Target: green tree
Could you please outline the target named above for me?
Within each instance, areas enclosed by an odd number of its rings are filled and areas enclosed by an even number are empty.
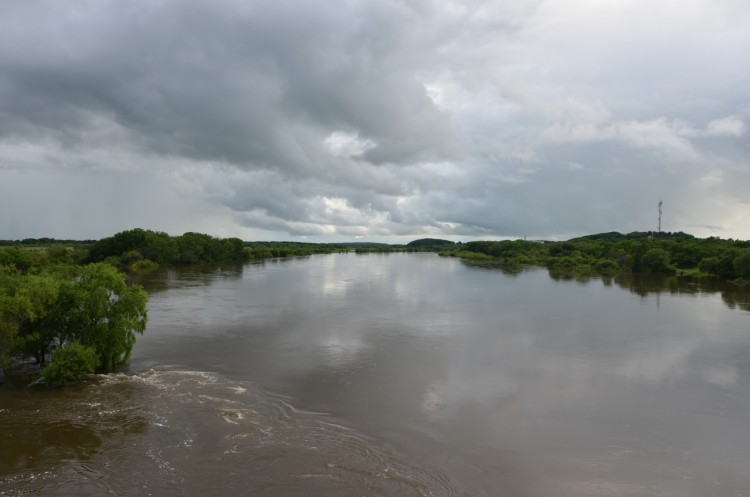
[[[732,280],[738,277],[735,267],[734,262],[741,254],[740,250],[733,248],[729,248],[722,251],[718,257],[719,258],[719,262],[717,270],[717,276],[726,280]]]
[[[43,370],[42,375],[42,381],[45,385],[53,387],[59,387],[78,382],[82,375],[93,373],[99,364],[99,359],[96,350],[92,347],[85,346],[78,342],[72,342],[64,347],[56,350],[53,354],[52,363]]]
[[[745,249],[734,259],[733,263],[736,273],[738,277],[746,279],[750,279],[750,249]]]
[[[673,273],[674,269],[669,265],[670,259],[669,251],[659,248],[651,248],[641,257],[641,265],[646,271],[657,274]]]
[[[73,251],[63,246],[52,246],[47,248],[45,252],[47,257],[48,262],[54,264],[70,264],[74,262],[74,255]]]
[[[36,356],[37,362],[42,362],[49,342],[51,339],[41,325],[58,298],[60,279],[50,274],[23,274],[11,266],[0,266],[0,367],[7,367],[12,356],[23,354]]]
[[[14,267],[0,265],[0,368],[4,369],[9,366],[18,330],[18,319],[15,312],[16,307],[15,300],[15,288],[18,277]]]
[[[698,266],[699,270],[712,276],[718,276],[720,269],[720,259],[717,257],[706,257],[700,261]]]
[[[16,346],[18,352],[35,357],[37,363],[44,363],[50,345],[55,338],[54,329],[48,326],[50,311],[55,308],[59,295],[62,280],[50,274],[24,275],[16,295],[16,316],[18,320],[18,339]]]
[[[25,273],[32,267],[36,265],[37,263],[29,250],[21,249],[17,247],[12,247],[8,248],[0,249],[0,266],[13,266],[18,270]]]
[[[62,305],[69,306],[68,313],[63,309],[61,313],[66,319],[64,335],[66,340],[77,340],[83,345],[92,347],[96,351],[99,361],[98,372],[110,372],[127,363],[136,339],[136,334],[142,334],[145,329],[147,318],[147,295],[141,286],[127,286],[125,276],[109,265],[102,263],[86,265],[77,280],[66,288],[66,293],[60,301]]]

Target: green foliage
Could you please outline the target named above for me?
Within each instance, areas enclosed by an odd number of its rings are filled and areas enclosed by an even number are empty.
[[[538,260],[546,251],[542,243],[520,240],[513,241],[483,241],[469,242],[463,245],[463,250],[469,252],[481,253],[502,260],[510,260],[521,256],[525,256],[533,260]]]
[[[626,234],[611,232],[571,239],[567,241],[538,243],[522,240],[469,242],[464,245],[461,253],[450,251],[444,255],[455,255],[466,258],[474,258],[473,254],[480,254],[505,263],[544,265],[559,274],[567,273],[588,274],[638,273],[673,274],[679,269],[681,274],[700,272],[728,280],[749,279],[750,242],[715,238],[699,239],[681,232],[675,233],[637,232]]]
[[[454,242],[448,240],[428,238],[423,238],[408,243],[405,247],[414,248],[433,248],[437,247],[442,249],[443,248],[454,245]]]
[[[449,256],[458,257],[462,259],[478,261],[490,261],[493,259],[490,255],[479,252],[462,250],[458,250],[454,251],[449,251],[441,252],[440,255],[445,256]]]
[[[143,273],[153,271],[159,268],[159,265],[155,262],[148,259],[142,259],[133,263],[128,266],[128,270],[135,273]]]
[[[0,367],[8,367],[12,356],[22,353],[35,356],[39,362],[43,358],[46,347],[51,339],[47,330],[43,324],[58,297],[61,278],[48,274],[24,274],[11,266],[0,266]]]
[[[52,363],[42,371],[42,383],[51,387],[60,387],[78,382],[83,375],[90,374],[94,372],[99,364],[99,358],[96,351],[93,347],[86,346],[78,342],[72,342],[61,348],[54,351],[52,358]]]
[[[615,273],[620,270],[620,266],[615,260],[609,259],[601,259],[596,261],[595,265],[595,269],[598,273],[603,274],[611,274]]]
[[[135,334],[142,334],[145,329],[147,317],[146,309],[147,295],[140,286],[128,287],[125,276],[107,264],[100,263],[86,266],[77,280],[66,288],[68,301],[70,305],[64,332],[66,338],[69,337],[95,349],[100,362],[98,371],[104,373],[113,371],[119,366],[127,363],[136,339]]]
[[[642,267],[647,271],[656,274],[667,274],[674,273],[674,269],[670,265],[670,253],[661,248],[650,248],[643,256],[641,260]]]
[[[36,259],[30,250],[14,247],[0,249],[0,266],[12,266],[19,270],[19,271],[26,272],[38,264]]]
[[[112,236],[98,241],[92,245],[89,254],[89,262],[107,262],[121,269],[129,269],[133,267],[137,270],[154,269],[149,263],[137,264],[142,260],[152,261],[159,266],[167,266],[177,264],[194,264],[244,260],[244,243],[237,238],[218,239],[205,234],[188,232],[176,238],[164,233],[137,228],[118,233]]]
[[[0,367],[7,369],[15,358],[33,357],[37,363],[44,363],[49,350],[76,342],[93,350],[99,372],[108,372],[127,362],[135,342],[136,334],[143,333],[146,323],[146,294],[140,286],[127,286],[124,275],[108,264],[98,263],[79,268],[71,266],[51,265],[32,273],[23,273],[13,265],[0,267]],[[56,365],[48,375],[64,375]]]
[[[734,263],[735,259],[739,258],[740,252],[737,248],[730,248],[720,254],[718,258],[719,262],[717,270],[717,276],[723,279],[730,280],[736,279],[738,277]]]
[[[750,249],[745,249],[734,259],[733,264],[737,277],[745,279],[750,279]]]
[[[122,258],[122,265],[127,266],[142,258],[146,258],[161,264],[173,264],[179,262],[180,256],[177,241],[165,233],[136,228],[117,233],[111,237],[102,239],[93,244],[89,251],[89,260],[93,262],[100,262],[110,257]]]
[[[701,260],[698,266],[699,270],[711,276],[718,276],[720,269],[720,261],[719,257],[707,257]]]
[[[260,260],[270,258],[283,257],[306,256],[317,254],[328,254],[342,251],[346,251],[346,246],[339,244],[320,244],[296,242],[246,242],[244,249],[244,257],[248,260]],[[361,245],[357,244],[358,250]]]

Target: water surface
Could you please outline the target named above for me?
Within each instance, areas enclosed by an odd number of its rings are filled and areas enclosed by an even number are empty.
[[[512,273],[476,267],[430,254],[339,254],[207,270],[186,269],[157,274],[143,282],[151,289],[148,330],[136,345],[129,374],[112,375],[63,392],[0,392],[1,421],[0,495],[73,495],[226,495],[230,492],[255,495],[688,496],[750,496],[750,316],[744,296],[683,285],[663,288],[641,281],[626,289],[611,281],[551,278],[544,269]]]

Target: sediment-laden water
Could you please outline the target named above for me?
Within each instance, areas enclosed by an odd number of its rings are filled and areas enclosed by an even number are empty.
[[[3,410],[3,459],[0,463],[0,495],[101,495],[158,496],[181,495],[219,496],[232,495],[304,496],[313,495],[452,495],[452,491],[439,472],[411,465],[393,454],[382,453],[375,442],[323,415],[297,410],[283,400],[271,397],[253,383],[232,381],[213,373],[172,370],[151,370],[137,373],[100,376],[82,386],[51,395],[21,393],[3,399],[13,403]]]
[[[154,274],[143,281],[151,293],[149,327],[136,346],[128,373],[96,377],[80,386],[56,392],[0,387],[0,495],[189,495],[214,495],[617,496],[750,496],[750,303],[746,293],[676,281],[622,281],[550,277],[544,269],[516,272],[474,267],[432,255],[366,255],[340,254],[208,270],[188,269]]]

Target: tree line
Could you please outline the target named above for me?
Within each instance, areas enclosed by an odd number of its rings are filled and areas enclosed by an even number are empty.
[[[325,254],[350,251],[347,243],[328,243],[324,244],[318,243],[294,242],[259,241],[257,242],[245,242],[244,255],[246,260],[259,260],[273,258],[308,256],[318,254]]]
[[[730,281],[750,282],[750,241],[724,239],[713,237],[701,239],[681,232],[671,233],[637,232],[626,234],[610,232],[581,237],[561,242],[515,240],[509,241],[479,241],[465,243],[460,247],[442,251],[442,255],[459,257],[472,260],[498,261],[510,264],[545,266],[552,271],[607,274],[622,272],[637,274],[690,274],[710,276]]]
[[[166,233],[137,228],[120,232],[112,236],[94,242],[89,248],[87,258],[88,262],[105,262],[125,270],[142,271],[162,266],[239,261],[244,259],[244,242],[238,238],[216,238],[206,234],[189,232],[179,236],[171,236]]]
[[[302,256],[348,251],[348,244],[328,244],[297,242],[245,242],[238,238],[215,238],[205,234],[189,232],[179,236],[171,236],[165,233],[136,228],[118,233],[110,237],[95,242],[89,247],[87,259],[90,262],[107,262],[124,270],[138,272],[177,265],[182,265],[261,260],[271,258]]]

